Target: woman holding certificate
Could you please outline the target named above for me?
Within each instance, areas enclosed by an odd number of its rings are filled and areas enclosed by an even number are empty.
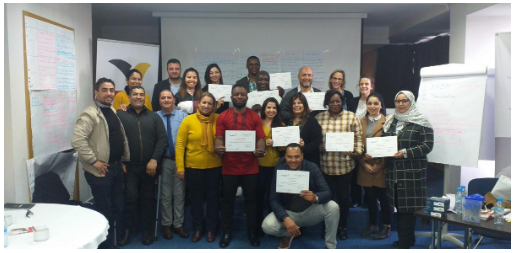
[[[397,93],[395,100],[395,110],[393,117],[389,117],[386,121],[383,128],[383,136],[397,136],[398,151],[392,157],[387,159],[385,175],[389,198],[389,203],[392,208],[396,206],[398,214],[398,241],[393,243],[400,248],[409,248],[414,245],[415,239],[414,231],[416,218],[413,213],[418,210],[426,207],[427,195],[426,181],[427,159],[426,155],[431,152],[433,145],[433,130],[431,124],[425,116],[418,112],[415,102],[415,98],[412,92],[404,90]]]
[[[322,142],[322,135],[320,126],[316,119],[310,116],[309,106],[306,97],[300,92],[295,94],[290,98],[289,109],[290,120],[288,122],[288,126],[299,126],[300,136],[300,144],[302,152],[304,155],[304,159],[314,163],[320,167],[320,158],[319,147]]]
[[[223,85],[223,79],[222,72],[220,68],[216,63],[211,63],[213,64],[208,65],[206,69],[205,76],[204,75],[205,85],[203,89],[202,87],[202,91],[207,92],[209,91],[209,84],[214,84]],[[231,98],[219,98],[216,105],[216,113],[220,114],[224,111],[229,108],[229,103],[224,101],[224,99],[230,100],[229,99]]]
[[[317,115],[316,118],[321,127],[323,139],[322,145],[320,145],[321,160],[320,167],[326,181],[330,188],[332,193],[336,195],[336,200],[340,207],[340,218],[338,226],[337,235],[340,240],[347,240],[347,218],[349,211],[349,187],[351,180],[352,171],[355,166],[355,158],[357,158],[363,153],[362,130],[359,120],[354,113],[342,109],[342,104],[344,99],[342,94],[338,91],[334,90],[330,90],[325,93],[324,104],[329,109]],[[338,146],[347,146],[347,149],[339,151],[332,146],[326,144],[330,141],[338,138],[338,143],[343,144]],[[350,135],[346,133],[351,133],[349,140],[343,137]],[[328,137],[329,133],[336,137]]]
[[[260,114],[263,124],[263,130],[265,134],[265,143],[266,147],[265,152],[265,156],[261,158],[258,158],[259,170],[257,187],[258,203],[258,213],[257,211],[259,225],[263,222],[263,211],[267,209],[267,214],[272,211],[270,207],[270,201],[269,196],[273,175],[276,166],[281,157],[279,152],[284,151],[286,147],[273,147],[272,132],[272,128],[284,126],[279,111],[279,103],[275,98],[271,97],[266,99],[263,103]]]
[[[359,162],[357,183],[364,188],[365,194],[365,203],[367,204],[369,212],[369,221],[370,225],[368,229],[360,234],[363,236],[369,236],[375,234],[374,239],[378,240],[390,237],[391,221],[392,220],[390,207],[389,207],[385,182],[385,158],[374,159],[370,155],[366,154],[360,158]],[[360,119],[363,131],[362,134],[363,143],[366,151],[366,138],[381,137],[383,126],[386,120],[385,116],[381,112],[384,105],[384,100],[381,94],[374,92],[367,97],[367,112],[365,118]],[[381,212],[383,223],[383,228],[378,234],[378,215],[377,200],[379,200],[381,207]]]
[[[192,237],[193,242],[199,241],[202,236],[204,230],[204,213],[206,215],[205,224],[205,231],[207,231],[207,241],[212,243],[215,239],[216,226],[218,219],[220,191],[221,171],[222,162],[220,157],[214,152],[214,146],[216,122],[218,115],[214,111],[216,100],[212,94],[206,92],[201,95],[198,109],[195,114],[190,115],[183,120],[178,130],[176,144],[176,157],[177,175],[183,181],[185,172],[190,191],[190,208],[193,223],[194,233]],[[204,212],[204,200],[206,203],[206,211]]]
[[[198,100],[202,93],[201,86],[201,82],[199,78],[199,75],[197,70],[193,68],[187,68],[184,72],[182,81],[179,90],[175,95],[175,105],[177,109],[185,112],[189,114],[195,113],[198,105]]]

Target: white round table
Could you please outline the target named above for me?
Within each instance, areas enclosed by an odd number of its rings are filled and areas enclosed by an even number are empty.
[[[12,215],[16,220],[13,224],[8,227],[8,231],[17,228],[23,228],[35,226],[45,226],[49,229],[50,235],[48,240],[41,242],[34,241],[34,234],[30,233],[8,236],[8,249],[44,249],[49,248],[72,249],[79,248],[96,249],[100,243],[106,239],[108,232],[109,225],[107,219],[101,214],[93,210],[78,206],[55,204],[36,204],[31,210],[34,215],[30,218],[26,217],[27,209],[4,209],[4,215]]]

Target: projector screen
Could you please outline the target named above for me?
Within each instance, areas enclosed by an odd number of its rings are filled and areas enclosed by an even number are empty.
[[[328,77],[334,69],[343,69],[346,74],[346,89],[358,97],[357,88],[360,74],[361,58],[361,46],[362,22],[361,18],[330,19],[306,18],[288,18],[284,19],[276,18],[261,19],[251,18],[193,18],[161,17],[161,35],[163,79],[168,78],[166,70],[166,63],[171,57],[180,60],[183,72],[186,68],[194,67],[197,71],[204,87],[204,74],[209,63],[216,63],[220,66],[225,84],[233,84],[239,79],[247,75],[246,60],[249,56],[255,55],[261,60],[261,69],[273,73],[291,72],[293,88],[299,86],[297,77],[299,68],[305,65],[311,67],[314,72],[313,86],[324,91],[328,89]]]

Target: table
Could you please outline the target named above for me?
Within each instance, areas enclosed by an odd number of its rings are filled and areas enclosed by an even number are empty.
[[[462,221],[462,215],[451,212],[446,212],[446,216],[441,218],[432,216],[424,213],[424,208],[415,212],[415,216],[428,219],[431,221],[431,225],[432,229],[431,234],[431,245],[434,250],[435,246],[435,238],[439,249],[440,248],[442,239],[441,238],[442,233],[441,232],[443,225],[448,224],[452,224],[460,226],[465,228],[464,240],[463,244],[463,248],[471,248],[471,239],[472,235],[471,230],[474,229],[485,231],[495,234],[502,235],[511,235],[511,223],[506,222],[501,226],[493,224],[493,220],[482,221],[478,223]],[[442,225],[438,224],[442,222]]]
[[[78,206],[55,204],[41,204],[37,203],[31,210],[34,215],[30,218],[26,217],[27,209],[4,209],[4,215],[11,215],[17,219],[8,229],[21,228],[35,226],[46,226],[50,232],[50,238],[42,242],[35,242],[33,233],[29,233],[17,235],[9,235],[8,242],[9,242],[8,249],[40,249],[53,248],[68,249],[81,248],[96,249],[100,243],[106,239],[108,232],[109,225],[107,219],[101,214],[93,210]]]

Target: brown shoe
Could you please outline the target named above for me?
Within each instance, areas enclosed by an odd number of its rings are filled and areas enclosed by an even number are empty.
[[[170,226],[163,226],[162,228],[162,232],[163,238],[168,239],[173,239],[173,234]]]
[[[188,238],[189,236],[189,235],[185,229],[181,226],[182,227],[175,228],[173,229],[173,233],[177,234],[178,235],[182,238]]]
[[[361,236],[371,236],[369,235],[373,234],[377,233],[378,229],[378,226],[376,225],[370,225],[370,227],[365,231],[361,233]]]
[[[202,232],[198,231],[195,231],[192,237],[191,241],[193,242],[197,242],[201,239],[202,235]]]
[[[216,237],[215,233],[213,232],[208,232],[207,235],[207,240],[208,242],[212,242],[215,241]]]
[[[281,241],[278,247],[278,249],[288,249],[290,248],[290,244],[292,240],[292,237],[288,236],[284,236]]]
[[[382,231],[381,231],[374,236],[375,241],[376,240],[380,240],[385,239],[391,236],[391,226],[384,226]]]

